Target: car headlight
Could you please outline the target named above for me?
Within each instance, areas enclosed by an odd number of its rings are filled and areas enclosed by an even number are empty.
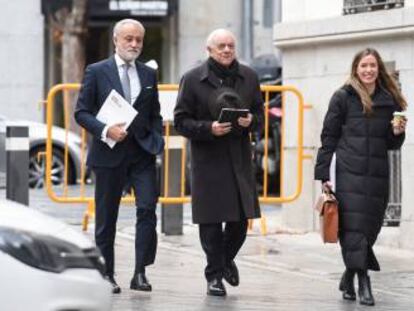
[[[7,228],[0,228],[0,251],[4,252],[25,264],[35,268],[56,273],[60,273],[70,268],[75,268],[98,269],[102,273],[104,265],[104,260],[97,249],[84,251],[74,244],[49,236]]]

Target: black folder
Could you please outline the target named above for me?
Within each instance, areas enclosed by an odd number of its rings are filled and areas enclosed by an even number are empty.
[[[249,109],[228,108],[227,108],[222,108],[217,122],[222,123],[231,122],[233,125],[236,124],[239,117],[247,117],[249,110]]]

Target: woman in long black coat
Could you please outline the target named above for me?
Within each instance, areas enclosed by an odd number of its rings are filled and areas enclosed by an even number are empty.
[[[372,248],[381,229],[388,200],[389,183],[388,150],[400,148],[403,142],[406,123],[405,119],[393,120],[393,112],[406,110],[407,104],[394,80],[387,72],[380,56],[376,50],[368,48],[357,54],[353,60],[350,77],[344,86],[335,92],[331,99],[324,122],[321,137],[322,145],[318,152],[314,178],[323,182],[322,186],[325,191],[331,190],[332,184],[330,180],[329,172],[332,156],[336,152],[336,193],[339,203],[339,235],[343,259],[346,268],[340,283],[340,289],[343,293],[343,299],[355,301],[354,276],[358,275],[359,287],[358,291],[360,303],[366,305],[375,305],[367,270],[381,270]]]

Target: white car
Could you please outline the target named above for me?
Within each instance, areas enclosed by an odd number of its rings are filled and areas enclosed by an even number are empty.
[[[112,289],[110,283],[104,279],[102,273],[104,266],[104,261],[100,253],[93,244],[84,234],[73,229],[64,223],[30,208],[7,200],[0,199],[0,274],[1,278],[0,287],[0,311],[17,311],[38,310],[47,311],[70,310],[106,311],[112,310]]]
[[[47,124],[25,120],[11,120],[0,114],[0,172],[6,172],[6,154],[5,150],[6,128],[7,125],[27,126],[29,130],[29,186],[32,188],[42,188],[44,185],[46,163],[45,162],[45,157],[38,157],[38,153],[45,151],[46,147],[47,129]],[[52,130],[52,168],[51,175],[53,185],[58,185],[64,182],[64,156],[66,133],[64,129],[53,125]],[[68,174],[67,178],[68,184],[74,184],[81,178],[81,137],[69,130],[67,139],[68,143]],[[91,172],[87,169],[85,178],[87,181]],[[86,151],[85,152],[85,160],[86,158]]]

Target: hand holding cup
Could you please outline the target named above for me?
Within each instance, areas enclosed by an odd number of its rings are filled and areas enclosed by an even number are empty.
[[[391,121],[393,128],[393,132],[395,136],[400,135],[404,132],[406,127],[407,119],[405,112],[401,112],[397,111],[395,112],[394,112],[392,121]]]

